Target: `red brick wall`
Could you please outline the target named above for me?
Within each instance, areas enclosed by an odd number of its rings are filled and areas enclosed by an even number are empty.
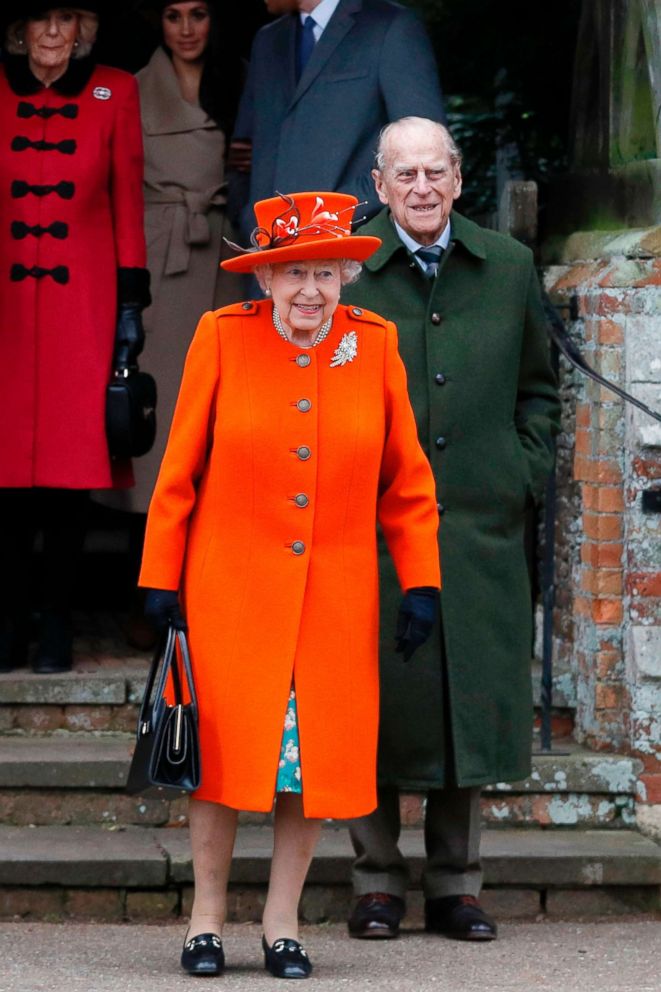
[[[578,487],[578,499],[559,519],[558,556],[571,578],[570,588],[561,588],[563,616],[556,624],[564,652],[570,655],[577,682],[577,736],[591,747],[637,754],[645,764],[638,795],[642,802],[661,804],[661,515],[642,513],[642,491],[661,484],[661,425],[626,406],[611,392],[573,371],[575,406],[572,458],[565,458],[565,473],[571,470],[571,480],[559,479],[560,491],[571,482]],[[572,247],[570,238],[567,263],[546,269],[546,287],[555,303],[568,306],[572,298],[578,317],[568,328],[592,368],[661,412],[661,260],[657,246],[628,231],[627,256],[612,249],[618,241],[613,235],[603,258],[590,261],[571,259]],[[564,446],[572,448],[572,436],[564,436]],[[567,569],[567,544],[571,545]]]

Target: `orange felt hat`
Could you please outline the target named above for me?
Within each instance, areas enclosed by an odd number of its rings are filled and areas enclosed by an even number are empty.
[[[256,202],[254,209],[258,225],[251,235],[252,248],[244,249],[230,242],[228,246],[242,253],[236,257],[220,263],[225,270],[248,273],[258,265],[298,260],[341,258],[363,261],[381,246],[381,239],[371,236],[351,236],[351,227],[354,210],[359,201],[352,195],[329,192],[304,192],[277,196]]]

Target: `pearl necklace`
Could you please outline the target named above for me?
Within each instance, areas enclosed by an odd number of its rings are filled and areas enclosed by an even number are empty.
[[[277,332],[282,338],[290,343],[293,343],[285,332],[279,312],[274,304],[272,317],[274,326]],[[312,347],[315,347],[323,341],[329,334],[332,324],[332,315],[328,320],[323,323],[316,337],[312,343]]]

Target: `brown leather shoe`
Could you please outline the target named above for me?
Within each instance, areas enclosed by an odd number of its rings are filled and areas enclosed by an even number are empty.
[[[386,893],[374,892],[366,894],[359,898],[348,921],[349,935],[354,938],[367,939],[392,939],[398,937],[400,923],[405,913],[405,903],[402,898]]]
[[[495,921],[486,914],[475,897],[468,895],[458,895],[425,900],[425,928],[427,932],[443,934],[457,939],[479,941],[489,941],[497,938],[497,927]]]

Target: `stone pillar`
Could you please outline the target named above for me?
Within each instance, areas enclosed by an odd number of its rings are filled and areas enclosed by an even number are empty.
[[[661,512],[645,512],[642,493],[653,490],[661,493],[661,425],[618,399],[613,393],[575,372],[575,434],[572,473],[579,492],[572,519],[562,519],[563,534],[559,535],[559,558],[568,558],[573,590],[562,587],[564,654],[570,654],[577,684],[576,737],[592,748],[627,752],[645,763],[638,789],[640,826],[661,836]],[[547,267],[545,280],[551,299],[576,317],[570,324],[570,333],[594,369],[661,413],[661,226],[644,230],[570,235],[562,248],[558,264]],[[573,599],[572,620],[567,624],[567,602]],[[571,651],[567,651],[566,636],[572,637]]]

